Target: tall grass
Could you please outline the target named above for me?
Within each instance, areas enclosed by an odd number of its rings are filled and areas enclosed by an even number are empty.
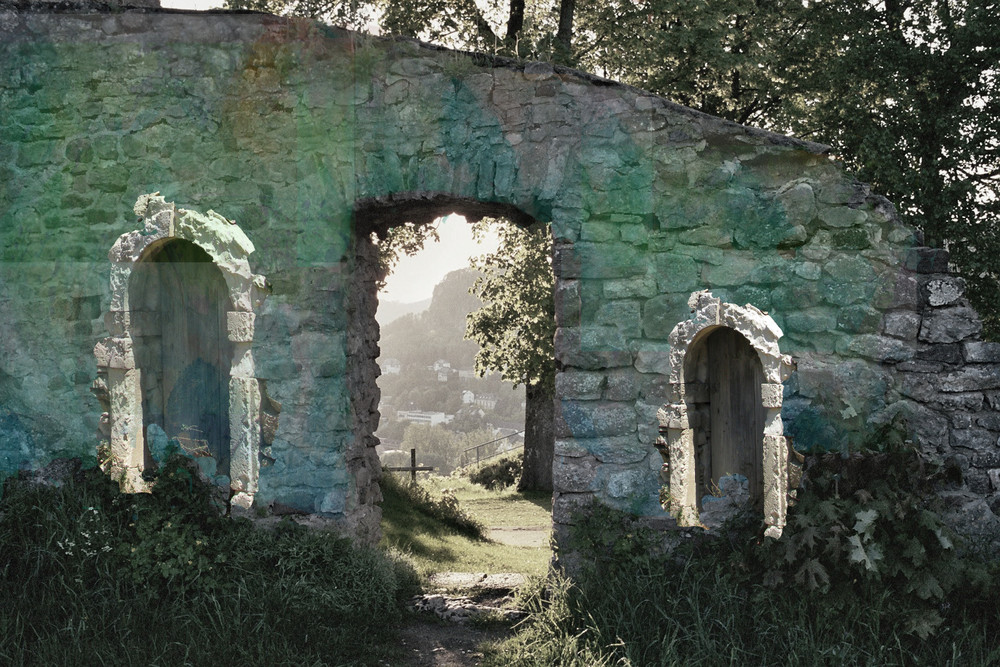
[[[417,583],[412,567],[383,553],[354,545],[332,533],[307,530],[290,523],[265,531],[247,520],[225,519],[207,503],[211,493],[181,462],[168,462],[151,495],[124,496],[100,471],[87,471],[78,479],[56,489],[8,480],[0,507],[0,665],[198,665],[221,664],[274,665],[377,664],[394,656],[390,639],[400,617],[400,601]]]
[[[762,539],[757,520],[745,517],[716,535],[690,533],[670,550],[663,549],[663,536],[648,531],[630,516],[599,507],[577,517],[573,542],[579,565],[572,579],[557,573],[526,598],[531,614],[514,637],[491,650],[488,665],[685,665],[1000,665],[1000,610],[995,603],[1000,595],[999,564],[951,547],[927,498],[921,498],[901,459],[892,459],[891,472],[880,458],[875,468],[863,469],[851,462],[834,467],[840,485],[822,485],[831,471],[813,475],[811,496],[802,499],[781,542]],[[862,543],[870,557],[880,548],[883,559],[869,565],[855,556]],[[924,580],[937,582],[933,587],[913,586]],[[825,577],[808,578],[822,567]]]

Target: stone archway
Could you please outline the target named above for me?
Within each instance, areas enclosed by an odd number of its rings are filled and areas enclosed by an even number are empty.
[[[151,462],[146,436],[147,426],[158,424],[170,438],[187,439],[190,444],[201,439],[220,464],[227,463],[233,504],[249,508],[257,489],[261,435],[261,390],[255,374],[251,345],[254,333],[254,309],[260,307],[266,292],[265,277],[251,273],[248,258],[255,248],[239,227],[211,210],[206,215],[173,206],[156,193],[139,197],[134,209],[144,228],[120,236],[108,254],[111,261],[111,305],[105,319],[110,335],[95,346],[98,369],[96,392],[104,410],[102,417],[103,450],[102,464],[127,492],[148,490],[141,473]],[[183,313],[166,311],[185,308],[184,299],[198,302],[187,305],[204,316],[199,324],[190,322]],[[191,391],[206,392],[193,402],[180,396]],[[203,431],[212,431],[211,437],[197,438]]]
[[[670,333],[669,381],[670,401],[659,410],[658,417],[670,495],[670,510],[682,525],[699,525],[699,499],[713,480],[728,472],[746,473],[746,468],[759,465],[759,479],[753,470],[748,476],[751,494],[762,506],[767,536],[780,537],[787,510],[789,442],[784,433],[781,418],[783,383],[795,367],[790,356],[780,354],[778,342],[783,333],[771,317],[754,307],[724,303],[707,291],[693,293],[689,301],[692,317],[678,324]]]

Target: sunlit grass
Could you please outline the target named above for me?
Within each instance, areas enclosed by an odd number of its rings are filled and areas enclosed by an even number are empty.
[[[486,540],[476,540],[463,535],[429,516],[397,493],[391,484],[385,484],[383,490],[383,545],[394,547],[411,556],[418,571],[424,577],[443,571],[483,572],[490,573],[511,572],[541,576],[547,571],[551,557],[551,551],[547,543],[541,547],[509,546]],[[458,500],[460,507],[488,527],[523,527],[547,530],[551,525],[551,498],[549,494],[519,494],[514,491],[489,491],[457,477],[434,477],[420,482],[431,494],[438,495],[449,489]]]

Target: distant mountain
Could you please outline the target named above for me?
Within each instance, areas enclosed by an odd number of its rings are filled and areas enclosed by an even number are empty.
[[[456,369],[472,369],[478,348],[477,342],[464,339],[466,314],[482,307],[481,300],[468,293],[479,274],[476,270],[465,268],[448,273],[434,289],[432,300],[427,308],[421,312],[401,313],[392,322],[384,322],[379,318],[381,333],[380,346],[382,359],[394,358],[400,361],[404,367],[426,367],[438,360],[446,360]]]
[[[384,301],[380,299],[379,305],[376,314],[376,319],[380,326],[385,326],[404,315],[420,313],[426,310],[430,306],[432,299],[428,298],[420,301],[406,303],[388,300]]]

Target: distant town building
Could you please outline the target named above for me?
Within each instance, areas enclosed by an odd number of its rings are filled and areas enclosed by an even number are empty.
[[[461,400],[464,405],[469,405],[474,403],[475,399],[475,394],[470,390],[464,390],[461,394]]]
[[[399,360],[395,358],[389,358],[381,361],[380,367],[383,375],[397,375],[401,373],[401,364]]]
[[[440,359],[435,361],[433,365],[428,368],[434,371],[439,372],[446,369],[449,370],[451,369],[451,363],[445,360]]]
[[[497,396],[493,394],[487,394],[486,393],[475,396],[474,403],[482,407],[487,410],[493,410],[497,403]]]
[[[445,423],[450,423],[455,416],[441,412],[417,411],[401,411],[396,412],[396,420],[414,423],[427,424],[432,426]]]
[[[466,380],[472,380],[477,378],[476,374],[474,370],[459,370],[458,375],[459,379]]]

